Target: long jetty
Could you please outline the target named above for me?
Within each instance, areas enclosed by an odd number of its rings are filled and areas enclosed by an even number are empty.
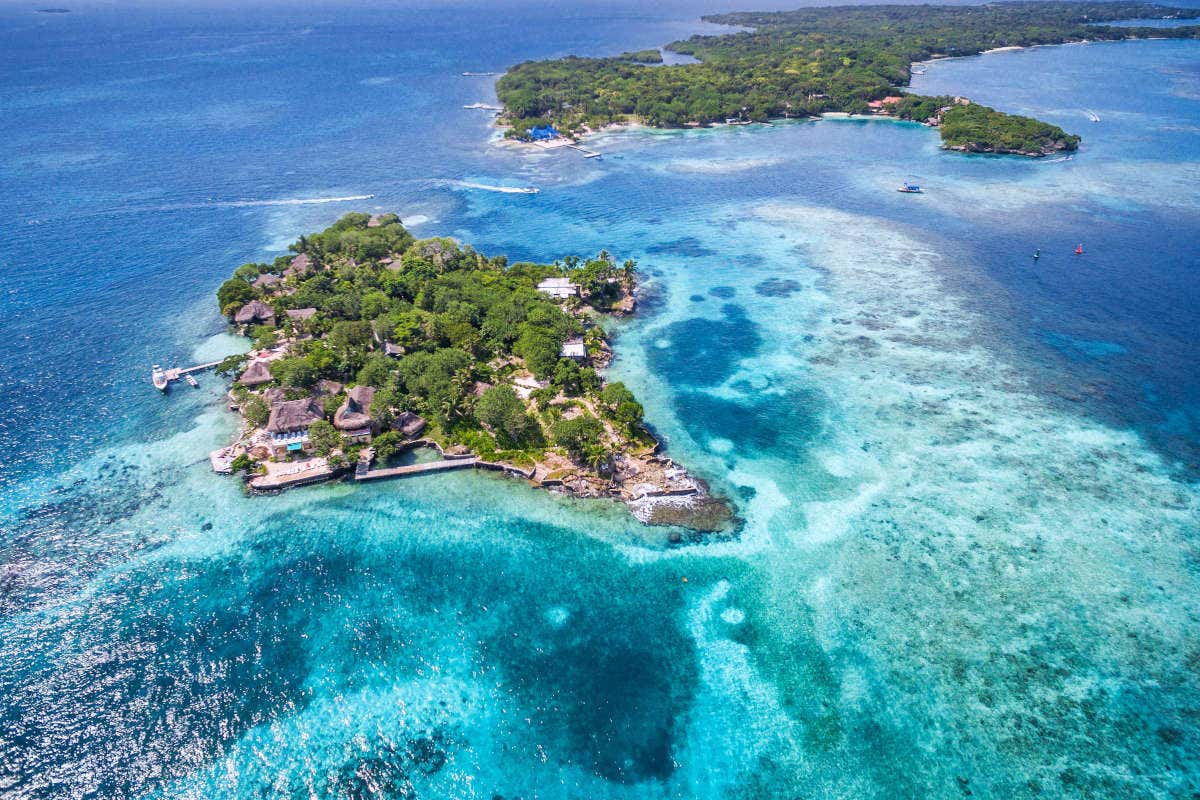
[[[476,467],[480,460],[476,457],[452,458],[431,462],[387,468],[371,469],[357,469],[354,476],[356,481],[364,481],[407,476],[426,473]]]
[[[552,144],[538,142],[534,142],[535,145],[544,150],[553,150],[565,147],[579,152],[583,154],[585,158],[597,158],[603,155],[599,152],[593,151],[568,141],[561,139]]]
[[[184,376],[214,368],[221,364],[221,360],[206,363],[183,368],[173,368],[162,371],[166,382],[162,388],[165,389],[167,385],[184,377]]]

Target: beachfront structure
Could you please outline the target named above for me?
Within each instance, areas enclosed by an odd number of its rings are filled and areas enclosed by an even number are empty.
[[[266,290],[273,288],[280,284],[282,279],[278,276],[270,273],[265,273],[258,276],[251,284],[255,289]]]
[[[261,324],[274,326],[275,322],[274,308],[260,300],[255,299],[249,302],[236,312],[234,320],[238,325]]]
[[[879,100],[871,101],[867,104],[873,113],[889,113],[903,98],[899,96],[889,96]]]
[[[410,411],[405,411],[396,415],[392,423],[392,428],[399,432],[407,438],[413,438],[419,435],[425,428],[427,423],[422,417]]]
[[[272,387],[261,392],[261,396],[267,404],[268,409],[281,402],[287,400],[287,394],[288,390],[283,387]]]
[[[341,394],[344,389],[344,385],[339,382],[327,379],[322,379],[317,382],[314,393],[319,396],[324,396],[331,397]]]
[[[313,423],[324,418],[324,411],[316,400],[308,398],[277,403],[272,406],[267,427],[272,455],[277,458],[285,457],[292,453],[313,451],[308,432],[308,428]]]
[[[268,383],[273,380],[268,363],[262,360],[253,360],[238,379],[239,383],[244,386],[251,387],[257,386]]]
[[[317,313],[317,309],[312,307],[307,308],[295,309],[289,309],[285,312],[288,317],[294,321],[305,321],[310,319]]]
[[[563,343],[560,353],[560,357],[571,359],[577,361],[583,361],[587,359],[588,353],[583,339],[579,338],[572,338]]]
[[[310,308],[288,309],[284,312],[291,322],[294,328],[302,331],[307,329],[309,323],[317,313],[317,308],[308,307]]]
[[[547,141],[555,139],[561,134],[550,124],[545,126],[537,126],[529,129],[528,138],[533,141]]]
[[[573,284],[568,278],[556,277],[551,277],[543,280],[537,285],[537,290],[558,299],[564,299],[578,296],[580,287],[576,284]]]
[[[375,387],[360,385],[350,389],[345,400],[335,413],[333,423],[335,427],[351,440],[357,442],[370,442],[372,435],[372,420],[368,411],[376,391]]]
[[[301,253],[292,259],[289,266],[283,272],[284,277],[288,277],[294,275],[303,276],[308,272],[312,265],[310,257],[305,253]]]

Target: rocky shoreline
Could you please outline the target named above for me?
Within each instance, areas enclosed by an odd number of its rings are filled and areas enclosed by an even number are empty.
[[[659,454],[657,445],[650,453],[622,455],[613,460],[613,468],[607,477],[584,471],[564,459],[548,460],[527,468],[504,461],[485,461],[467,449],[459,447],[446,449],[431,439],[415,439],[405,444],[404,450],[427,448],[437,450],[444,461],[499,472],[511,477],[523,478],[532,486],[585,499],[611,499],[624,503],[636,519],[646,525],[682,527],[703,533],[727,531],[736,523],[733,510],[726,501],[711,494],[707,485],[670,458]],[[251,494],[270,495],[289,489],[344,478],[355,478],[359,470],[352,466],[333,467],[323,458],[308,459],[308,467],[293,474],[243,475],[246,485]],[[362,464],[362,469],[370,468],[369,456]]]

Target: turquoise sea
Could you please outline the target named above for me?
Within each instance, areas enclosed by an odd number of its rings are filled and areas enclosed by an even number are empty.
[[[213,6],[90,3],[64,15],[0,5],[0,754],[2,798],[418,797],[423,798],[1196,798],[1200,788],[1200,42],[1162,41],[1049,47],[933,62],[914,85],[1050,120],[1085,138],[1070,161],[948,155],[925,127],[877,120],[822,120],[681,132],[625,131],[595,138],[600,160],[496,146],[487,113],[463,105],[494,100],[491,73],[525,58],[606,53],[658,45],[706,29],[698,17],[726,3],[464,3]],[[148,366],[207,360],[238,348],[215,311],[214,289],[238,263],[265,258],[350,210],[396,210],[419,236],[451,234],[487,252],[540,260],[607,249],[643,267],[643,312],[620,326],[612,374],[634,388],[673,455],[734,501],[744,523],[737,537],[669,543],[666,530],[639,526],[622,507],[563,499],[496,476],[462,473],[361,487],[335,484],[252,500],[208,469],[207,454],[234,430],[214,375],[162,397],[148,384]],[[923,196],[894,191],[906,177],[925,185]]]

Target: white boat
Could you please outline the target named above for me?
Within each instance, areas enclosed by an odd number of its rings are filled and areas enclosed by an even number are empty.
[[[161,391],[166,391],[169,382],[165,372],[160,365],[155,364],[152,367],[151,379],[154,386]]]
[[[184,378],[191,387],[195,388],[199,388],[199,384],[197,380],[190,374],[185,374]]]

